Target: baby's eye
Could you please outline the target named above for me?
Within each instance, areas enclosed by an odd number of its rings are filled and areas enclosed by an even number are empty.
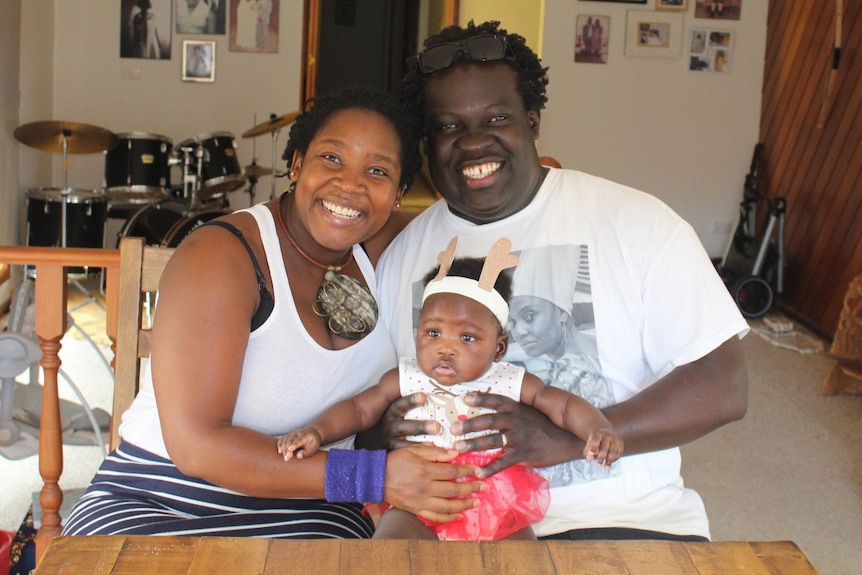
[[[440,332],[434,329],[430,329],[426,332],[428,336],[432,338],[436,338],[440,336]]]
[[[472,342],[476,341],[476,337],[474,335],[470,334],[462,334],[461,339],[466,342]]]

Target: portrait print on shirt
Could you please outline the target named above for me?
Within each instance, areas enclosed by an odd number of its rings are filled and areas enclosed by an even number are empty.
[[[524,367],[544,382],[582,397],[599,409],[616,402],[611,381],[604,377],[598,351],[591,286],[589,249],[587,245],[542,245],[514,252],[520,258],[517,267],[503,273],[512,273],[513,286],[507,329],[509,333],[509,348],[504,360]],[[552,487],[613,477],[620,474],[619,461],[609,470],[600,469],[585,460],[577,460],[537,470],[548,479]],[[417,327],[423,286],[418,282],[413,287],[413,319],[414,335]]]

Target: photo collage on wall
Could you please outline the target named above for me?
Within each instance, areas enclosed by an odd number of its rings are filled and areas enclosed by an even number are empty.
[[[691,35],[689,69],[695,71],[726,73],[730,73],[733,38],[733,32],[718,30],[697,28],[692,30]]]
[[[228,47],[231,52],[278,53],[280,0],[120,0],[120,58],[172,60],[173,34],[192,36],[196,38],[182,39],[182,81],[211,82],[215,81],[216,38],[200,38],[200,36],[228,36]]]
[[[735,31],[731,29],[717,29],[718,21],[740,20],[743,0],[649,0],[650,6],[625,11],[625,32],[623,52],[625,56],[678,59],[687,57],[684,68],[693,71],[729,74],[731,67]],[[621,19],[614,19],[615,31],[611,27],[611,15],[598,13],[576,14],[574,40],[574,63],[608,64],[613,48],[610,41],[613,33],[620,33]],[[647,0],[600,0],[609,4],[647,4]]]

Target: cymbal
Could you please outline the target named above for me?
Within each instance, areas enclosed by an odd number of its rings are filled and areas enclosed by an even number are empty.
[[[255,177],[255,178],[268,175],[272,175],[273,171],[272,168],[269,168],[252,163],[244,167],[245,175],[249,177]]]
[[[278,116],[272,115],[270,119],[249,129],[242,134],[242,138],[248,138],[275,131],[276,130],[286,125],[293,123],[300,113],[301,112],[297,111]]]
[[[63,136],[65,135],[67,152],[74,154],[96,153],[111,149],[118,144],[119,139],[113,132],[97,126],[83,123],[60,121],[39,121],[22,125],[14,130],[15,138],[26,145],[47,151],[63,153]]]

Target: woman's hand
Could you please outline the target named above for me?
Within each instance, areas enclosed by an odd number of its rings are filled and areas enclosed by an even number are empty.
[[[426,398],[425,394],[417,392],[394,401],[383,416],[381,423],[381,434],[386,448],[390,450],[408,446],[415,446],[416,442],[411,442],[406,439],[407,436],[428,434],[433,435],[440,431],[440,425],[432,420],[404,420],[405,415],[413,408],[424,405]]]
[[[532,467],[545,467],[576,459],[583,458],[584,442],[569,432],[557,426],[541,413],[534,409],[504,396],[486,393],[471,393],[464,398],[468,405],[493,409],[496,413],[481,415],[452,424],[452,432],[458,435],[479,431],[494,430],[498,433],[457,441],[454,448],[460,452],[479,451],[504,447],[504,453],[488,465],[480,469],[478,477],[488,477],[512,465],[520,463]]]
[[[440,523],[449,522],[459,517],[460,513],[478,504],[478,500],[469,495],[485,488],[482,481],[455,481],[461,478],[475,478],[477,468],[472,465],[454,465],[450,463],[459,454],[454,451],[448,451],[438,447],[418,445],[414,443],[409,446],[390,452],[387,457],[386,477],[384,488],[384,497],[387,502],[398,508]]]

